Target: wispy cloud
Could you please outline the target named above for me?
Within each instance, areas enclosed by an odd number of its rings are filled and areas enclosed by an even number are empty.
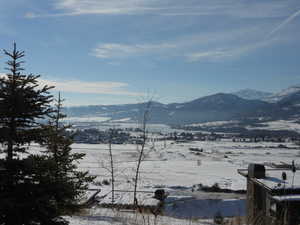
[[[229,50],[210,50],[208,51],[203,51],[190,53],[185,55],[188,61],[190,62],[194,62],[204,60],[214,60],[227,58],[233,56],[232,52]]]
[[[118,82],[89,82],[77,80],[57,80],[41,79],[39,80],[42,86],[43,85],[55,86],[54,90],[58,91],[75,93],[92,94],[99,94],[114,95],[135,96],[141,96],[144,94],[136,92],[132,92],[125,89],[128,87],[128,83]]]
[[[203,61],[210,60],[215,61],[224,60],[230,58],[237,58],[243,55],[248,54],[255,50],[272,44],[272,42],[270,41],[261,41],[261,42],[244,45],[238,46],[234,46],[230,48],[224,49],[216,49],[205,51],[201,51],[190,53],[185,55],[188,61],[190,62]]]
[[[282,16],[282,11],[291,0],[288,0],[284,2],[280,1],[270,1],[266,2],[258,1],[226,0],[227,1],[221,0],[184,0],[186,1],[178,0],[108,0],[56,0],[54,6],[55,12],[48,14],[36,14],[30,11],[25,17],[32,18],[43,16],[72,16],[88,14],[144,14],[146,13],[172,16],[185,15],[225,15],[256,18],[261,17],[276,17],[280,15]]]
[[[202,34],[185,36],[160,43],[143,43],[135,44],[113,43],[104,43],[100,44],[91,51],[91,55],[101,59],[117,60],[135,57],[145,55],[154,55],[162,58],[181,57],[185,59],[186,61],[191,62],[206,60],[210,61],[223,60],[241,57],[256,50],[273,44],[278,42],[279,38],[272,38],[265,41],[263,32],[267,26],[255,27],[246,27],[241,29],[212,32],[206,32]]]
[[[115,43],[107,43],[103,44],[99,44],[95,49],[93,49],[91,54],[97,57],[98,58],[106,59],[115,58],[121,58],[131,56],[141,55],[147,53],[159,52],[166,49],[171,49],[176,47],[175,45],[171,44],[161,43],[163,44],[132,44],[134,45]]]
[[[281,29],[282,29],[288,24],[292,21],[298,16],[300,15],[300,10],[298,10],[298,11],[294,13],[291,15],[277,26],[269,33],[267,37],[268,37],[268,38]]]
[[[204,28],[204,31],[198,35],[190,37],[178,37],[172,40],[158,40],[162,37],[158,33],[156,41],[152,42],[137,41],[133,43],[129,41],[138,40],[138,38],[127,38],[125,42],[115,41],[107,42],[99,41],[99,44],[95,48],[91,50],[90,54],[100,59],[108,60],[115,59],[124,59],[130,57],[149,55],[149,54],[164,57],[181,57],[190,62],[202,60],[225,60],[229,58],[240,57],[255,50],[274,43],[271,37],[276,32],[300,14],[300,11],[295,13],[277,27],[271,31],[268,38],[265,38],[271,29],[269,21],[264,20],[260,23],[254,22],[261,18],[281,18],[290,14],[291,8],[297,0],[273,1],[268,1],[254,0],[250,2],[242,0],[184,0],[108,0],[54,0],[53,10],[48,12],[50,14],[37,14],[30,12],[26,15],[29,19],[41,16],[70,16],[94,14],[109,15],[138,15],[151,14],[169,16],[196,15],[212,16],[208,19],[219,19],[219,16],[227,17],[238,17],[241,28],[235,28],[238,30],[226,29],[222,30],[217,26],[218,31],[211,32],[215,27]],[[248,20],[240,20],[240,18],[255,18],[250,24]],[[212,26],[208,21],[207,26]],[[156,27],[150,28],[156,31]],[[177,20],[179,25],[181,20]]]

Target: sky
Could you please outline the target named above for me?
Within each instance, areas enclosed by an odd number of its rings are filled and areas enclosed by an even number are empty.
[[[300,0],[120,0],[0,0],[0,48],[10,50],[15,42],[20,50],[24,50],[26,54],[24,67],[26,73],[41,74],[40,83],[56,86],[53,93],[61,92],[66,105],[98,105],[135,103],[152,98],[163,103],[184,102],[208,95],[221,92],[228,93],[247,88],[270,92],[276,92],[293,85],[300,84]],[[0,57],[0,74],[5,74],[5,58],[2,53]]]

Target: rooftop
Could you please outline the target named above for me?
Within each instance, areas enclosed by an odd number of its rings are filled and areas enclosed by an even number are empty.
[[[290,195],[276,196],[272,196],[273,199],[280,202],[285,201],[298,201],[296,202],[300,201],[300,195],[298,194],[293,194],[295,195]]]
[[[296,171],[296,173],[293,173],[291,169],[270,169],[266,168],[266,174],[265,178],[259,178],[261,179],[255,178],[251,178],[254,182],[258,183],[268,189],[274,190],[295,189],[300,189],[300,171]],[[238,174],[240,174],[245,177],[248,177],[248,170],[246,169],[241,169],[237,171],[240,173]],[[282,175],[284,171],[286,174],[286,180],[283,180]]]

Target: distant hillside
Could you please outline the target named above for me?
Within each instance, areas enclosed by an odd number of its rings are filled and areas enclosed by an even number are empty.
[[[243,99],[231,94],[219,94],[208,96],[184,103],[163,104],[156,102],[153,103],[151,107],[151,114],[150,122],[153,123],[176,124],[185,124],[205,122],[225,120],[241,120],[246,118],[269,117],[271,112],[275,112],[280,111],[277,105],[257,100],[249,100]],[[65,108],[65,113],[70,117],[104,117],[109,118],[112,120],[126,120],[127,122],[138,121],[142,116],[145,107],[145,103],[139,104],[114,105],[106,106],[91,106],[71,107]]]
[[[246,117],[259,116],[264,116],[264,112],[268,110],[273,107],[272,104],[257,100],[247,100],[231,94],[226,94],[220,93],[213,95],[204,97],[182,104],[180,104],[180,108],[175,109],[169,106],[170,109],[174,111],[173,116],[169,121],[171,124],[178,122],[187,124],[188,123],[210,122],[213,121],[234,120],[238,120],[242,119]]]
[[[264,100],[268,98],[273,95],[272,93],[268,92],[259,91],[251,89],[245,89],[232,93],[233,94],[241,98],[247,99],[250,100]]]
[[[152,123],[173,124],[177,125],[218,121],[228,121],[232,120],[245,121],[258,121],[285,120],[298,118],[300,115],[300,87],[297,86],[286,89],[281,92],[268,97],[270,101],[272,96],[272,102],[259,100],[247,99],[248,98],[261,97],[271,94],[266,92],[261,92],[248,89],[236,93],[244,96],[244,99],[235,94],[228,94],[220,93],[199,98],[189,102],[181,103],[164,104],[157,102],[152,102],[151,106],[150,121]],[[69,107],[65,108],[65,113],[70,117],[78,121],[78,118],[99,118],[99,122],[103,118],[107,120],[130,122],[135,122],[141,119],[145,108],[145,102],[138,104],[112,105],[105,105]]]
[[[283,100],[283,99],[293,95],[298,92],[300,92],[300,85],[295,85],[297,86],[292,86],[279,92],[272,95],[264,99],[267,101],[270,102],[277,102]]]

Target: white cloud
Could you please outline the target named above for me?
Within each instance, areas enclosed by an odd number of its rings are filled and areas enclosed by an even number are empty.
[[[186,55],[187,60],[191,62],[199,61],[203,60],[201,59],[208,60],[219,59],[229,57],[233,55],[229,52],[231,51],[221,50],[212,50],[210,51],[204,51],[191,53]]]
[[[140,96],[144,95],[142,93],[132,92],[125,89],[128,85],[127,83],[117,82],[90,82],[75,80],[53,80],[39,79],[39,80],[42,86],[43,85],[55,86],[54,90],[58,91],[75,93],[96,94],[118,95],[131,96]]]
[[[181,54],[184,49],[194,48],[198,46],[208,45],[210,44],[214,46],[216,45],[220,45],[220,43],[226,43],[235,40],[241,39],[245,37],[249,38],[252,37],[256,38],[256,35],[261,33],[266,27],[256,27],[247,27],[239,29],[211,32],[207,32],[198,34],[181,36],[181,37],[167,42],[157,43],[142,43],[134,44],[112,43],[103,43],[99,44],[92,50],[91,54],[99,58],[106,59],[117,58],[121,58],[140,55],[147,54],[164,54],[168,55],[172,52],[173,56],[178,54],[177,49]]]
[[[105,44],[99,44],[96,48],[92,50],[92,55],[96,56],[96,57],[104,59],[115,58],[119,58],[131,56],[144,54],[147,53],[156,53],[162,51],[166,49],[171,49],[177,47],[174,45],[161,43],[163,44],[136,44],[130,45],[126,44],[114,43],[107,43]]]
[[[40,16],[72,16],[86,14],[144,14],[146,13],[172,16],[185,15],[227,15],[241,17],[260,18],[283,16],[283,11],[288,7],[290,2],[295,2],[295,0],[277,1],[257,1],[227,0],[184,0],[186,1],[178,0],[103,0],[56,0],[54,6],[56,13],[47,15],[38,15],[31,12],[27,14],[28,19]]]
[[[144,55],[153,55],[158,56],[161,58],[182,57],[189,62],[192,62],[206,60],[213,61],[241,57],[256,50],[279,42],[279,38],[273,38],[269,40],[264,39],[265,35],[266,25],[260,25],[262,26],[246,27],[240,29],[211,32],[207,32],[202,34],[185,36],[166,42],[158,43],[127,44],[119,43],[102,43],[92,50],[92,55],[101,59],[119,60],[121,59]]]
[[[219,49],[204,51],[195,52],[185,55],[187,60],[190,62],[203,61],[207,60],[211,60],[215,61],[238,57],[242,56],[242,55],[250,53],[250,52],[260,48],[265,47],[272,44],[273,41],[277,41],[275,39],[272,41],[263,41],[246,45],[243,45],[226,49]]]
[[[27,12],[25,15],[25,18],[29,18],[29,19],[33,18],[38,17],[35,13],[31,12]]]

